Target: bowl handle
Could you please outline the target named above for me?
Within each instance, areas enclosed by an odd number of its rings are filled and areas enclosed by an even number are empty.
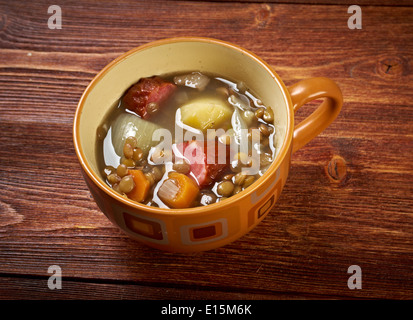
[[[343,99],[341,91],[335,82],[327,78],[320,77],[303,80],[293,85],[288,88],[293,104],[294,113],[305,104],[313,100],[321,98],[326,98],[318,107],[318,108],[305,119],[295,126],[294,130],[292,151],[293,153],[308,143],[330,125],[333,120],[337,117],[342,107]]]

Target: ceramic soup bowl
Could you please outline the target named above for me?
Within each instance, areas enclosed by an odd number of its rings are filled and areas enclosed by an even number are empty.
[[[342,104],[342,93],[334,82],[326,78],[313,78],[301,81],[287,88],[280,78],[268,64],[254,54],[231,43],[207,38],[184,37],[167,39],[153,42],[127,52],[106,66],[92,81],[85,91],[78,105],[74,121],[74,144],[85,180],[96,203],[109,220],[131,237],[151,247],[174,252],[190,252],[208,250],[225,245],[239,238],[251,230],[266,217],[278,199],[287,179],[292,154],[324,130],[339,114]],[[118,194],[107,185],[100,173],[96,152],[96,130],[115,103],[131,85],[143,77],[195,70],[220,75],[227,78],[242,81],[261,99],[264,105],[272,108],[274,113],[274,125],[277,129],[276,156],[264,175],[243,191],[223,201],[200,207],[181,209],[168,209],[149,206],[135,202]],[[294,124],[294,113],[306,103],[319,98],[325,98],[314,112],[299,124]]]

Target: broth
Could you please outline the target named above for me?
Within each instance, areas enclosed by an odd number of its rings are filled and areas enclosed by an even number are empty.
[[[271,109],[265,107],[262,103],[243,83],[226,79],[218,75],[192,72],[183,74],[172,74],[142,79],[126,91],[109,113],[97,130],[96,152],[99,168],[106,183],[119,193],[143,204],[165,208],[182,208],[206,205],[221,201],[244,190],[261,176],[272,162],[276,154],[274,116]],[[170,134],[159,135],[161,139],[156,141],[154,134],[160,131]]]

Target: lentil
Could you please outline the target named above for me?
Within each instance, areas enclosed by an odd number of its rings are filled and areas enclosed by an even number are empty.
[[[265,109],[262,107],[258,108],[255,112],[255,116],[258,118],[256,119],[261,119],[263,117]]]
[[[268,123],[272,123],[274,120],[274,114],[272,108],[271,109],[270,107],[266,109],[263,115],[262,119]]]
[[[132,191],[134,187],[134,183],[133,179],[131,175],[126,175],[120,180],[119,185],[119,190],[123,193],[128,193]]]
[[[184,159],[183,161],[177,162],[176,161],[173,165],[173,170],[174,170],[180,173],[186,174],[190,172],[190,164],[188,164]]]
[[[227,197],[229,197],[232,193],[234,189],[234,184],[230,181],[222,181],[217,187],[217,193],[222,196]]]
[[[121,164],[117,167],[116,171],[117,175],[122,178],[123,177],[128,174],[128,169],[126,165],[125,164]]]
[[[114,173],[107,175],[107,179],[111,185],[113,185],[120,182],[121,178],[115,173]]]
[[[143,158],[143,154],[144,156],[142,149],[141,149],[137,147],[133,149],[133,152],[132,159],[137,162],[141,161]]]
[[[123,151],[125,158],[130,159],[133,157],[134,151],[134,150],[130,144],[126,143],[125,144],[123,150]]]
[[[133,136],[130,136],[125,139],[125,144],[129,144],[132,148],[136,148],[138,144],[138,143],[137,139]]]
[[[242,185],[244,189],[251,185],[255,180],[255,177],[253,176],[250,176],[246,177]]]
[[[241,172],[237,173],[234,177],[234,184],[237,185],[242,185],[246,177],[246,175],[244,173]]]

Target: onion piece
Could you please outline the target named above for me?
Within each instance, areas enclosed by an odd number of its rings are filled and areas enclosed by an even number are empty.
[[[210,78],[203,74],[199,72],[192,72],[194,73],[177,76],[175,76],[173,80],[176,85],[179,85],[193,88],[198,89],[202,91],[205,89],[208,84],[210,80]]]
[[[158,190],[158,197],[165,203],[169,203],[176,199],[180,191],[180,189],[176,181],[172,179],[166,179],[163,183]]]
[[[239,96],[234,95],[236,94],[231,94],[228,99],[228,102],[236,108],[237,108],[243,111],[252,110],[252,109],[249,102],[247,98],[244,99]]]
[[[231,120],[232,128],[234,132],[234,136],[235,142],[239,145],[241,145],[243,141],[244,142],[248,142],[247,136],[248,128],[246,123],[240,113],[238,109],[235,109],[232,116]]]
[[[116,152],[118,156],[123,156],[123,148],[127,137],[132,136],[136,138],[138,142],[138,146],[143,152],[146,156],[151,147],[160,142],[158,141],[153,141],[152,137],[155,130],[160,129],[161,127],[153,123],[143,119],[135,115],[128,113],[122,113],[115,119],[112,125],[112,143]]]
[[[199,189],[195,181],[191,178],[184,174],[175,172],[170,172],[167,178],[163,183],[158,190],[157,195],[161,201],[165,203],[168,207],[173,208],[187,208],[191,206],[199,193]]]

